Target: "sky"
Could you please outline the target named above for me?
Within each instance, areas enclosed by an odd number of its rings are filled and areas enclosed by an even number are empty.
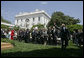
[[[79,18],[80,19],[80,23],[78,23],[83,25],[83,1],[1,1],[1,16],[3,16],[3,18],[9,21],[13,24],[14,24],[15,20],[15,15],[19,14],[21,12],[34,12],[35,10],[36,9],[43,10],[49,14],[51,16],[54,11],[60,11],[64,13],[66,15],[68,15],[75,18],[75,19]]]

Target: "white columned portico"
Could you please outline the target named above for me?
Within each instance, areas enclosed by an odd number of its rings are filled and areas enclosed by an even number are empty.
[[[43,10],[41,11],[37,10],[34,12],[27,13],[27,12],[25,13],[21,13],[15,16],[15,25],[17,25],[21,27],[22,28],[28,29],[26,28],[30,29],[32,29],[30,28],[34,25],[40,24],[39,23],[44,25],[46,29],[46,26],[49,21],[51,17]]]

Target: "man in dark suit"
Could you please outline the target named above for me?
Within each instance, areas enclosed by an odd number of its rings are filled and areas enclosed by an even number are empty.
[[[26,43],[28,43],[30,38],[30,32],[28,28],[25,32],[24,36],[26,37],[24,39]]]
[[[51,44],[51,39],[52,35],[51,28],[50,26],[47,31],[48,37],[48,44]]]
[[[40,43],[40,32],[41,31],[37,30],[37,43]]]
[[[69,37],[69,32],[66,26],[64,25],[66,24],[62,24],[60,28],[55,24],[54,24],[56,28],[60,30],[62,32],[60,33],[62,45],[61,47],[62,49],[67,47],[68,45],[68,40],[70,36]]]
[[[43,37],[44,39],[43,34],[43,29],[41,29],[40,32],[40,41],[42,45],[44,42]]]
[[[57,31],[55,27],[56,26],[53,26],[52,31],[50,32],[52,32],[53,44],[57,45]]]
[[[38,32],[38,41],[41,45],[42,43],[42,39],[43,41],[42,36],[43,33],[41,28]]]
[[[32,36],[32,42],[36,41],[35,40],[35,31],[34,28],[31,34]]]
[[[18,40],[21,41],[22,41],[22,40],[21,36],[22,38],[21,34],[22,30],[20,30],[22,29],[18,30]]]
[[[21,40],[25,39],[24,38],[24,32],[25,34],[24,30],[21,30]]]

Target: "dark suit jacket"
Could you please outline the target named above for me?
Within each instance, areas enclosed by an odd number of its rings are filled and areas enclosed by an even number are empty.
[[[64,27],[59,27],[56,25],[55,24],[55,28],[60,30],[60,32],[61,30],[60,35],[62,39],[66,39],[70,38],[69,31],[65,26],[65,32],[63,28]]]
[[[57,35],[57,31],[56,28],[54,32],[54,30],[50,31],[52,32],[52,36],[56,36]]]

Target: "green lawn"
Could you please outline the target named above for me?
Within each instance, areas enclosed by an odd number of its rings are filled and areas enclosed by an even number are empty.
[[[80,48],[76,46],[71,42],[73,41],[69,41],[69,45],[66,50],[61,50],[61,49],[60,45],[56,46],[48,45],[45,46],[41,44],[35,44],[29,43],[19,42],[15,40],[12,42],[15,43],[15,47],[11,49],[3,50],[1,50],[1,56],[4,57],[71,57],[69,56],[74,57],[79,57],[83,56],[83,48]]]

